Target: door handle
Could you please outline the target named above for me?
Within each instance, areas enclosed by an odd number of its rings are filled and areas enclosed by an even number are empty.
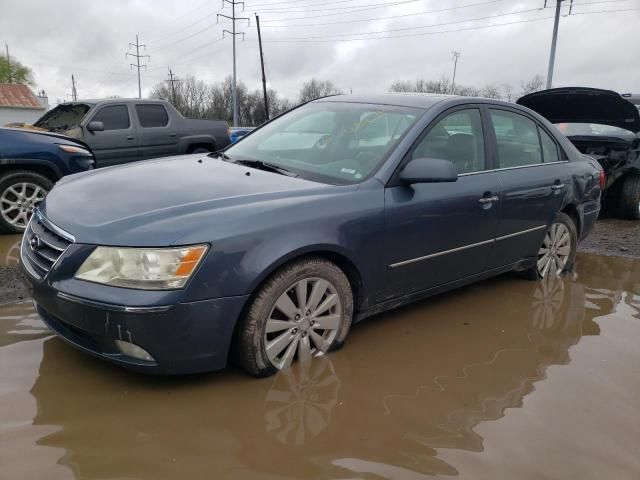
[[[559,191],[565,188],[565,185],[563,184],[555,184],[551,186],[551,189],[554,191]]]
[[[175,133],[170,133],[169,137],[170,136],[171,137],[175,137],[178,135]]]
[[[478,200],[478,202],[482,205],[490,204],[491,203],[497,202],[499,201],[499,197],[497,196],[491,196],[489,197],[483,197]]]
[[[129,135],[125,137],[127,138],[125,139],[129,140],[133,140],[136,138],[132,135]]]

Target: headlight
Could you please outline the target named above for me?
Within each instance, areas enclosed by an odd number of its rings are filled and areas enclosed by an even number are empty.
[[[78,146],[72,145],[63,144],[59,144],[58,147],[62,150],[67,153],[78,154],[87,155],[91,156],[92,155],[90,151],[84,148]]]
[[[184,287],[205,254],[208,248],[205,244],[187,247],[171,248],[135,248],[97,247],[84,262],[76,273],[75,277],[82,280],[115,286],[129,288],[153,290],[176,289]]]

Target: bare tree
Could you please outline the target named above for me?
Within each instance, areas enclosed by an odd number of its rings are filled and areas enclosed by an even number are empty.
[[[311,79],[310,81],[304,83],[300,91],[299,98],[299,103],[305,103],[315,99],[330,95],[340,94],[342,92],[330,81],[324,81],[315,79]]]
[[[499,87],[495,85],[491,84],[487,84],[481,89],[480,94],[482,97],[492,99],[497,99],[501,98],[500,91]]]
[[[521,83],[522,95],[525,95],[539,91],[543,89],[545,82],[544,78],[541,74],[537,74],[528,81]]]
[[[509,84],[507,83],[503,83],[502,86],[503,95],[504,99],[508,102],[512,102],[513,92],[513,87]]]

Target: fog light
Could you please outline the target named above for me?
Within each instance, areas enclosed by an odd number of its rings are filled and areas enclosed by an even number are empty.
[[[140,347],[134,344],[125,341],[119,340],[115,340],[115,343],[118,348],[123,354],[133,358],[139,359],[152,362],[155,362],[155,360],[147,351]]]

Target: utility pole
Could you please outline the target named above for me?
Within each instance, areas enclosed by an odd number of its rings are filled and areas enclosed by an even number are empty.
[[[164,80],[170,84],[172,92],[172,102],[175,107],[176,105],[176,95],[175,84],[179,82],[180,81],[175,75],[172,71],[170,67],[168,69],[168,74],[169,78],[170,79]]]
[[[560,16],[561,9],[561,5],[564,0],[556,0],[556,7],[554,24],[551,48],[549,62],[547,77],[546,88],[549,89],[553,86],[552,85],[554,71],[556,50]],[[574,0],[571,0],[570,3],[569,15],[571,15]],[[547,0],[545,0],[544,7],[545,9],[547,6]]]
[[[223,38],[226,32],[232,36],[233,44],[233,83],[232,87],[233,107],[233,125],[238,127],[238,108],[237,85],[236,53],[236,35],[242,35],[244,40],[244,32],[236,33],[236,20],[246,20],[250,23],[249,17],[236,17],[236,5],[242,4],[244,11],[244,2],[235,0],[223,0],[223,7],[227,4],[231,5],[232,9],[232,15],[228,16],[223,14],[217,14],[217,20],[221,17],[226,18],[232,21],[232,31],[223,30]]]
[[[136,58],[136,64],[130,64],[130,68],[137,67],[138,82],[139,98],[141,98],[141,80],[140,69],[144,67],[146,71],[147,66],[146,64],[140,65],[140,58],[146,58],[150,60],[150,55],[140,55],[139,51],[141,46],[144,49],[146,49],[146,45],[139,43],[138,35],[136,35],[136,43],[129,43],[129,48],[134,47],[137,49],[135,54],[127,52],[125,56],[126,58],[129,56]]]
[[[73,102],[77,101],[77,92],[76,88],[74,75],[72,73],[71,77],[72,81],[72,94],[71,94]]]
[[[5,41],[6,53],[7,66],[8,74],[8,83],[12,83],[12,75],[10,59],[9,50],[8,44]]]
[[[462,52],[458,51],[453,51],[452,54],[454,61],[454,67],[452,81],[451,90],[451,94],[455,96],[455,80],[458,60]]]
[[[256,13],[256,19],[258,36],[259,44],[261,65],[262,75],[263,93],[264,99],[265,121],[268,121],[270,117],[269,112],[268,100],[267,91],[265,70],[264,61],[263,50],[261,36],[259,17]]]

